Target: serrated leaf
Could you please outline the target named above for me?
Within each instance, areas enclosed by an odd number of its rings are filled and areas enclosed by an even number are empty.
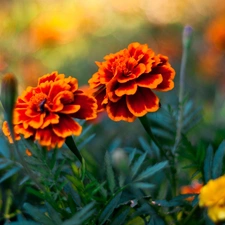
[[[115,196],[114,197],[106,206],[102,212],[99,217],[99,220],[98,221],[100,225],[104,224],[108,219],[113,212],[114,210],[117,206],[119,202],[122,192],[121,192]]]
[[[114,172],[112,166],[111,159],[109,154],[108,151],[106,151],[105,156],[105,160],[106,172],[108,184],[110,190],[112,194],[114,193],[115,183],[115,177]]]
[[[88,219],[92,216],[95,211],[95,209],[93,209],[93,208],[95,204],[96,203],[92,202],[91,203],[87,205],[79,211],[71,218],[63,222],[62,225],[81,225]]]
[[[132,178],[135,177],[135,176],[143,163],[146,157],[147,153],[146,153],[142,155],[135,161],[135,162],[131,169],[131,174]]]
[[[149,167],[144,171],[139,174],[135,180],[136,181],[140,181],[144,179],[148,178],[161,170],[165,168],[168,164],[168,162],[167,161],[163,161],[163,162],[158,163],[151,167]]]
[[[211,145],[207,148],[206,153],[206,155],[204,163],[204,178],[206,184],[212,177],[212,173],[213,157],[213,149]]]
[[[37,221],[44,225],[55,225],[55,223],[48,217],[39,210],[39,209],[28,203],[24,203],[23,207],[25,210],[27,214],[28,214]]]
[[[114,225],[123,225],[126,219],[126,218],[128,215],[130,211],[130,208],[127,208],[121,212],[119,212],[119,215],[117,217],[113,218],[112,222],[109,224]]]
[[[213,161],[213,164],[212,169],[213,167],[212,174],[212,178],[215,179],[222,175],[223,160],[225,153],[225,141],[223,141],[219,146],[216,152],[215,153]]]
[[[3,175],[0,180],[0,183],[4,181],[17,173],[21,168],[19,167],[14,167],[12,168]]]

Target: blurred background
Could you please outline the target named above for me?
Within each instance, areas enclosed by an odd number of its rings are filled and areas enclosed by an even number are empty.
[[[170,62],[176,71],[176,85],[173,91],[160,95],[162,106],[168,103],[176,105],[177,100],[179,73],[182,50],[182,32],[185,25],[191,25],[194,31],[192,47],[188,59],[186,85],[186,92],[196,105],[203,107],[203,116],[205,124],[209,124],[217,127],[223,127],[225,111],[224,103],[225,91],[225,65],[224,61],[225,41],[225,2],[221,0],[155,0],[80,0],[19,0],[0,0],[0,73],[12,72],[17,76],[20,85],[19,93],[29,85],[36,85],[38,77],[56,70],[62,73],[78,78],[80,86],[86,85],[88,80],[97,70],[96,61],[102,61],[105,55],[116,52],[128,46],[128,44],[135,41],[148,44],[154,51],[168,56]],[[143,131],[138,121],[129,126],[122,122],[117,123],[107,120],[100,130],[108,133],[108,140],[113,136],[118,136],[118,129],[126,126],[125,130],[130,129],[129,132],[136,131],[137,126]],[[124,130],[123,144],[132,144],[131,136]],[[209,131],[204,133],[206,139],[214,140],[215,135],[210,128]],[[224,132],[218,132],[219,139],[224,138]],[[111,128],[117,126],[116,130]]]

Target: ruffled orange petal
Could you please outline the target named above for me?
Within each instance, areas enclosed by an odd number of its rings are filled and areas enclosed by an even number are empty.
[[[52,140],[52,133],[53,133],[49,127],[48,127],[44,129],[40,129],[36,131],[35,139],[39,141],[37,142],[39,142],[41,146],[51,146],[49,145],[54,144],[55,147],[57,143],[53,143]]]
[[[100,81],[99,73],[97,72],[94,74],[93,74],[92,78],[89,79],[88,82],[90,86],[90,88],[97,88],[100,84],[101,86]]]
[[[42,114],[38,114],[36,117],[32,117],[31,119],[24,122],[24,125],[28,127],[29,126],[35,129],[36,129],[40,128],[43,124],[45,115],[45,113],[40,113]]]
[[[74,98],[74,94],[72,92],[68,91],[62,91],[55,95],[55,96],[53,100],[53,104],[52,108],[48,107],[50,108],[47,108],[53,112],[57,112],[61,111],[64,107],[64,104],[68,104],[73,102]]]
[[[159,108],[159,100],[158,98],[150,89],[146,88],[138,88],[137,92],[133,95],[130,95],[126,96],[126,100],[127,106],[130,111],[133,115],[137,117],[141,117],[145,115],[146,113],[150,112],[154,112],[158,110]]]
[[[74,104],[81,106],[80,107],[80,109],[75,113],[70,116],[80,119],[87,119],[85,120],[95,119],[97,116],[97,110],[98,106],[96,101],[94,97],[85,95],[86,94],[77,94],[76,96],[75,94]]]
[[[174,88],[174,84],[173,80],[175,75],[175,72],[171,67],[167,66],[163,66],[157,71],[162,74],[163,78],[162,84],[161,82],[157,87],[156,90],[163,91],[168,91],[173,89]]]
[[[52,128],[55,134],[60,137],[65,138],[69,136],[74,135],[79,136],[81,134],[82,128],[78,123],[69,116],[61,115],[60,118],[59,123],[55,125],[52,125]]]
[[[59,115],[55,114],[50,112],[49,114],[45,116],[42,126],[39,128],[43,129],[51,124],[58,124],[59,122]]]
[[[163,79],[161,74],[144,74],[140,76],[136,81],[137,85],[140,87],[144,87],[152,89],[156,88],[161,82],[162,84]]]
[[[50,73],[52,74],[47,74],[43,76],[38,79],[38,85],[41,85],[39,84],[52,81],[56,81],[55,80],[58,74],[59,73],[55,71],[55,72]]]
[[[124,95],[119,101],[115,103],[110,101],[110,103],[109,101],[106,107],[106,110],[108,114],[109,118],[115,121],[118,121],[123,120],[128,122],[132,122],[134,121],[136,117],[131,113],[127,107],[126,102],[126,98]]]
[[[78,88],[78,82],[76,78],[70,76],[67,78],[65,78],[65,82],[69,84],[70,86],[70,91],[74,93]]]
[[[25,128],[24,125],[25,124],[19,124],[14,126],[15,133],[19,134],[23,134],[24,136],[24,138],[30,138],[33,134],[34,136],[34,129],[30,127]]]
[[[30,100],[30,99],[33,95],[32,91],[33,91],[34,88],[30,87],[27,87],[27,88],[18,99],[19,104],[20,103],[24,103],[24,102],[28,103]]]
[[[101,88],[93,93],[93,95],[97,101],[98,109],[97,107],[98,111],[99,112],[104,110],[104,107],[103,102],[106,97],[107,99],[106,94],[106,90],[104,86],[102,87],[104,88]]]
[[[128,82],[120,84],[119,83],[119,87],[115,90],[115,94],[120,97],[124,95],[132,95],[136,93],[137,89],[137,85],[135,81],[133,80]]]
[[[64,105],[63,109],[59,112],[61,113],[66,114],[71,114],[75,113],[80,109],[80,105]]]
[[[54,100],[56,96],[61,92],[68,91],[70,89],[70,85],[66,83],[62,80],[61,80],[54,82],[51,86],[51,88],[48,94],[48,99],[49,101],[53,101],[53,98]]]
[[[111,100],[109,101],[116,102],[121,98],[115,94],[115,89],[116,91],[119,86],[119,84],[116,78],[112,79],[106,86],[106,89],[107,97]]]
[[[136,78],[136,74],[130,72],[129,74],[125,75],[121,72],[121,73],[120,77],[119,75],[117,81],[120,83],[125,83]],[[138,73],[138,68],[136,72]]]

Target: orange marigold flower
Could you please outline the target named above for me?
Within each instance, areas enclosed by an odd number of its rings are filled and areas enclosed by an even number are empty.
[[[96,62],[99,68],[89,81],[90,87],[95,90],[94,95],[97,99],[99,111],[106,109],[108,115],[112,120],[117,121],[124,120],[130,122],[134,121],[136,117],[141,117],[150,112],[154,112],[158,110],[160,106],[159,98],[154,94],[152,90],[161,91],[168,91],[174,88],[174,84],[173,80],[175,76],[175,71],[168,62],[168,57],[161,55],[155,55],[152,49],[148,48],[147,44],[142,45],[136,42],[129,45],[127,49],[124,49],[114,54],[107,55],[104,62]]]
[[[203,185],[204,184],[202,184],[197,181],[193,181],[191,185],[183,186],[181,188],[181,194],[199,194],[201,189]],[[185,200],[189,201],[193,201],[194,197],[193,195],[193,197],[189,197]]]
[[[207,207],[208,215],[211,219],[212,221],[216,222],[221,221],[225,221],[225,188],[224,190],[225,184],[225,175],[213,180],[211,180],[201,189],[199,197],[199,203],[200,207]]]
[[[220,50],[224,51],[225,49],[225,32],[224,28],[225,24],[225,19],[224,12],[223,14],[218,16],[213,20],[210,22],[208,27],[206,31],[206,39],[213,44]]]
[[[83,128],[72,118],[84,119],[88,120],[96,118],[97,105],[95,98],[86,94],[82,91],[78,89],[78,83],[76,78],[71,77],[65,78],[64,74],[59,74],[55,72],[45,75],[39,78],[37,87],[28,87],[17,100],[14,111],[14,119],[13,121],[15,133],[24,135],[24,138],[31,138],[38,141],[41,146],[45,146],[49,149],[62,146],[66,138],[67,137],[73,135],[79,136]]]
[[[6,121],[4,121],[2,126],[2,130],[4,134],[8,139],[11,144],[13,143],[13,138],[12,138],[8,124]],[[20,136],[19,134],[15,132],[15,128],[14,130],[14,136],[15,140],[20,140]]]

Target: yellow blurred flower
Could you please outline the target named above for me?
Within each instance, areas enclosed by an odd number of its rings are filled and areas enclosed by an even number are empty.
[[[81,11],[75,4],[71,5],[67,3],[66,5],[62,5],[58,4],[54,5],[52,8],[48,8],[38,16],[36,20],[31,24],[30,31],[30,37],[33,44],[38,47],[41,46],[60,44],[64,44],[67,43],[75,38],[78,33],[79,35],[80,18],[82,18]]]
[[[211,180],[201,189],[199,197],[199,203],[200,207],[207,207],[208,211],[208,215],[211,219],[212,221],[216,222],[225,220],[225,175],[213,180]]]

